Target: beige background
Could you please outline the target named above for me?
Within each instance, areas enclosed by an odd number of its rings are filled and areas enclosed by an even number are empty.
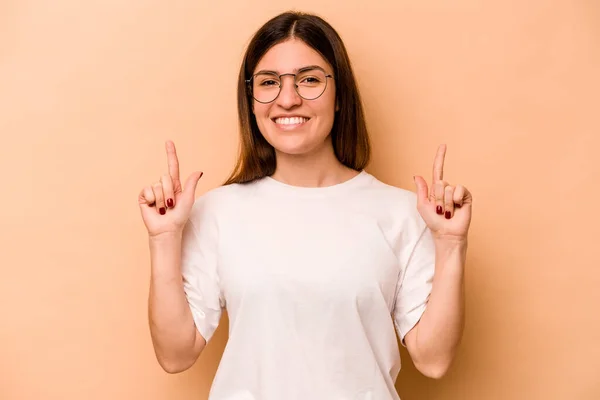
[[[3,0],[0,4],[0,112],[2,192],[0,243],[0,398],[14,400],[205,399],[226,339],[226,320],[194,368],[179,375],[166,375],[155,361],[147,325],[146,306],[150,261],[146,237],[136,201],[139,190],[167,170],[163,143],[168,137],[177,143],[184,177],[196,168],[205,171],[197,195],[223,182],[233,164],[237,145],[235,94],[236,75],[244,47],[254,30],[272,16],[299,3],[255,1],[149,1]],[[473,190],[475,202],[467,269],[467,322],[464,344],[449,375],[438,382],[419,376],[403,349],[404,364],[397,386],[403,399],[600,400],[600,298],[599,213],[600,3],[592,0],[532,1],[415,1],[305,0],[301,10],[317,12],[331,22],[345,40],[359,78],[374,146],[374,159],[368,171],[389,183],[413,190],[412,174],[428,177],[437,144],[447,142],[446,177]]]

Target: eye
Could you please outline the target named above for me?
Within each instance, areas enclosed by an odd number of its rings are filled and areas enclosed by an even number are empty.
[[[300,82],[303,83],[313,84],[321,82],[319,81],[321,80],[317,77],[313,76],[306,76],[301,79]]]
[[[260,83],[260,86],[278,86],[279,84],[279,82],[275,80],[271,79],[267,79],[269,80],[265,80]]]
[[[306,70],[299,73],[297,77],[297,84],[306,87],[319,87],[324,84],[326,78],[325,74],[322,70],[316,69],[309,69],[311,70]]]

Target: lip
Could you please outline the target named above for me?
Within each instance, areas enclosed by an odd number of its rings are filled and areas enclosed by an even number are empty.
[[[310,117],[304,115],[296,114],[281,114],[271,117],[271,118],[273,121],[277,119],[278,118],[289,118],[298,117],[303,118],[310,119]]]

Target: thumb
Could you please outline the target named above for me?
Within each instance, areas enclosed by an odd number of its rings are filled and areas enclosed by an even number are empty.
[[[193,198],[194,200],[195,193],[199,179],[203,176],[203,172],[198,171],[193,173],[187,178],[187,179],[184,185],[184,190],[183,192],[185,196],[186,197],[190,196],[192,200]]]
[[[428,186],[426,181],[420,176],[414,176],[415,186],[416,184],[417,199],[419,204],[423,204],[427,201],[428,197]]]

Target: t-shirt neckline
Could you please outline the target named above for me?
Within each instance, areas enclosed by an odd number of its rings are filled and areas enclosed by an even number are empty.
[[[277,180],[268,175],[264,179],[265,186],[272,190],[282,193],[286,193],[301,195],[328,195],[341,192],[358,185],[362,182],[365,182],[369,175],[365,170],[361,170],[357,175],[345,181],[333,185],[318,187],[307,187],[291,185]]]

